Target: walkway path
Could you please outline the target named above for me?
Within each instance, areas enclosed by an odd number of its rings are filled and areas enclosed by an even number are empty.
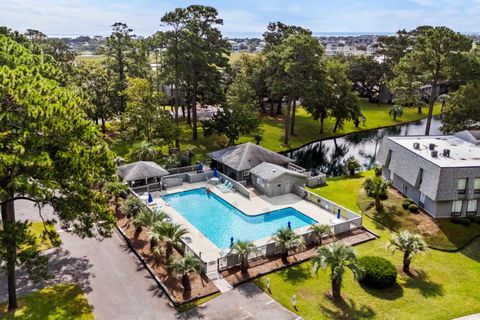
[[[247,283],[236,288],[200,306],[181,315],[180,319],[226,320],[235,320],[239,319],[250,320],[262,320],[266,319],[277,320],[301,320],[299,316],[282,306],[253,284]]]

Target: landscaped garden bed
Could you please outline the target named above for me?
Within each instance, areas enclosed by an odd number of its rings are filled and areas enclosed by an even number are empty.
[[[190,277],[191,291],[185,291],[179,278],[174,275],[168,269],[168,263],[164,251],[160,252],[159,254],[153,253],[150,247],[150,242],[147,237],[147,232],[145,227],[140,233],[136,233],[136,229],[131,220],[124,215],[120,215],[117,224],[123,231],[126,236],[130,241],[132,248],[138,252],[144,259],[156,276],[166,287],[176,303],[180,304],[189,301],[207,296],[218,292],[218,289],[210,279],[204,275],[192,274]],[[171,259],[179,258],[183,255],[174,247]],[[166,248],[161,242],[160,247]]]
[[[449,218],[435,219],[420,209],[416,212],[412,212],[408,209],[402,207],[405,198],[400,192],[393,188],[388,189],[388,199],[382,200],[383,208],[383,212],[377,212],[373,204],[373,199],[367,196],[362,189],[358,196],[358,205],[362,212],[374,220],[395,231],[407,230],[421,234],[427,243],[431,248],[443,250],[457,250],[465,245],[474,238],[480,236],[480,224],[476,223],[464,218],[467,225],[456,223]]]
[[[272,256],[260,258],[249,262],[248,273],[242,273],[239,266],[228,269],[221,272],[223,278],[233,286],[235,286],[249,280],[269,273],[281,269],[297,264],[310,259],[315,255],[318,247],[312,244],[306,247],[306,250],[289,255],[286,262],[283,260],[280,254]],[[375,239],[375,235],[364,229],[360,228],[341,234],[336,237],[329,237],[323,240],[324,245],[337,241],[342,241],[350,245],[353,245]]]

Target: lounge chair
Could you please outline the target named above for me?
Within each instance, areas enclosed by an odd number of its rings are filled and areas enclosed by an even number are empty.
[[[227,180],[225,180],[223,184],[220,184],[216,186],[224,193],[234,192],[233,191],[233,185]]]

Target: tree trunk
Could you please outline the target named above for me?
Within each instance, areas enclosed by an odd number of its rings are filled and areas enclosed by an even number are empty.
[[[241,270],[243,273],[247,273],[248,269],[248,255],[242,255],[241,258]]]
[[[259,104],[263,114],[266,114],[265,104],[264,101],[263,97],[259,99]]]
[[[396,121],[396,118],[397,114],[395,111],[393,114],[393,120]]]
[[[333,132],[337,132],[336,131],[339,125],[340,121],[339,119],[336,119],[335,124],[333,130]]]
[[[380,211],[382,209],[381,204],[380,198],[381,197],[377,196],[375,198],[375,207],[377,211]]]
[[[166,256],[167,260],[169,259],[173,252],[173,246],[171,242],[167,242],[166,245]]]
[[[106,121],[104,117],[101,118],[102,129],[102,133],[105,134],[106,134]]]
[[[6,248],[6,267],[8,291],[8,310],[13,310],[17,308],[16,285],[16,275],[15,270],[17,246],[16,241],[15,210],[13,201],[9,201],[7,202],[3,202],[1,206],[1,212],[5,237],[2,245]],[[8,198],[13,198],[14,194],[12,191],[11,193]]]
[[[338,279],[338,277],[334,277],[331,281],[332,287],[332,295],[333,299],[337,301],[341,299],[341,279]]]
[[[422,106],[418,106],[420,107],[417,107],[418,114],[421,114],[422,112]]]
[[[287,102],[287,109],[285,117],[285,122],[284,139],[284,143],[282,143],[286,146],[288,146],[289,141],[290,125],[290,121],[291,107],[290,102],[291,102],[290,98]]]
[[[183,104],[181,107],[182,113],[182,117],[185,118],[185,107]]]
[[[282,113],[282,99],[280,99],[277,104],[277,112],[275,112],[279,115],[283,114]]]
[[[187,106],[187,123],[190,127],[192,123],[191,118],[191,106]]]
[[[294,98],[292,104],[292,108],[291,125],[290,133],[293,137],[294,133],[295,120],[296,108],[296,98]]]
[[[324,131],[324,118],[325,118],[323,114],[320,116],[320,133],[323,133]]]
[[[181,281],[184,288],[184,291],[191,291],[191,285],[189,277],[190,276],[186,273],[182,275]]]
[[[404,254],[403,261],[403,270],[405,273],[409,273],[410,272],[409,268],[410,266],[411,260],[412,259],[408,258],[409,253],[405,252]]]
[[[174,97],[174,102],[175,122],[177,130],[179,129],[179,112],[178,93],[178,80],[176,76],[175,82]],[[180,141],[178,135],[175,139],[175,145],[177,149],[180,147]]]
[[[193,140],[197,140],[198,138],[197,125],[197,110],[196,106],[197,102],[197,88],[198,84],[196,79],[196,75],[194,73],[193,80],[193,85],[192,104],[192,108],[193,128],[193,134],[192,136]]]
[[[429,99],[429,106],[427,121],[425,132],[425,135],[429,136],[428,135],[430,134],[430,130],[433,113],[433,109],[436,98],[436,92],[437,84],[437,80],[434,80],[432,83],[432,88],[431,86],[432,92]]]
[[[273,118],[275,110],[274,102],[271,98],[270,103],[270,114]]]

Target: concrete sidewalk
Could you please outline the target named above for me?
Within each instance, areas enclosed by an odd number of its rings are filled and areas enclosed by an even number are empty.
[[[246,283],[204,304],[181,315],[179,319],[228,320],[244,319],[247,320],[262,320],[266,319],[277,320],[301,320],[299,316],[287,309],[274,300],[252,283]]]

